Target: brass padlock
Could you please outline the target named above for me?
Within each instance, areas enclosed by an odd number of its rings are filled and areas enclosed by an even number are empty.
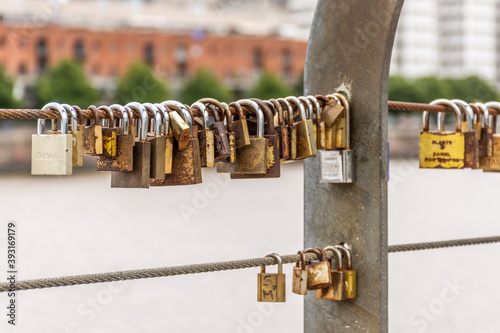
[[[109,158],[113,158],[116,157],[117,149],[117,136],[118,130],[115,126],[114,115],[112,110],[107,106],[104,105],[97,108],[100,110],[107,112],[109,116],[109,119],[104,119],[108,126],[102,127],[102,131],[103,151],[102,156]]]
[[[179,107],[183,108],[180,111],[185,115],[185,108],[183,104],[177,101],[170,100],[160,103],[169,110],[169,114],[170,126],[172,130],[174,136],[177,142],[179,150],[182,150],[186,148],[192,136],[190,135],[193,124],[187,124],[185,120],[181,117],[180,113],[175,112],[171,112],[173,108],[178,109]]]
[[[170,127],[170,117],[168,109],[161,104],[157,103],[155,105],[163,114],[163,134],[165,137],[166,144],[165,147],[165,174],[171,174],[172,172],[173,156],[174,136],[172,131]]]
[[[472,109],[469,104],[464,101],[457,99],[455,99],[450,101],[456,104],[460,109],[463,113],[462,120],[462,125],[461,129],[464,136],[465,145],[464,168],[479,169],[479,152],[478,133],[474,129],[474,113]],[[438,112],[438,131],[444,131],[444,114]]]
[[[308,273],[306,266],[306,260],[305,255],[303,251],[297,251],[301,258],[297,263],[295,267],[293,267],[292,288],[292,292],[301,295],[306,295],[307,291],[307,287]]]
[[[110,110],[116,111],[122,114],[122,128],[117,133],[117,152],[115,158],[110,158],[102,156],[98,156],[97,161],[97,171],[133,171],[133,149],[135,140],[134,135],[130,134],[130,127],[129,114],[128,110],[121,105],[117,104],[110,105]]]
[[[346,299],[346,277],[344,269],[343,271],[342,255],[337,246],[327,246],[324,250],[328,250],[332,251],[336,254],[337,258],[337,268],[335,271],[333,268],[333,257],[332,258],[331,266],[332,268],[329,272],[331,280],[330,285],[326,288],[317,290],[316,294],[316,298],[320,299],[337,300],[341,301]]]
[[[227,135],[227,131],[224,122],[225,114],[223,106],[220,102],[216,101],[218,103],[208,104],[207,102],[208,109],[214,118],[214,122],[210,125],[210,129],[214,132],[215,154],[215,161],[218,162],[223,161],[230,157],[231,153],[231,148],[229,143],[229,139]]]
[[[475,103],[470,105],[477,111],[476,118],[476,124],[479,118],[480,126],[480,130],[478,135],[479,145],[479,157],[494,157],[493,144],[493,139],[494,129],[488,125],[490,125],[490,118],[488,109],[485,104],[481,103]]]
[[[493,148],[492,157],[480,157],[480,167],[483,171],[488,172],[500,172],[500,134],[496,133],[496,116],[490,115],[488,113],[489,121],[488,119],[489,128],[493,130],[493,135],[492,133],[493,141]],[[500,102],[489,102],[485,104],[487,108],[491,108],[500,111]]]
[[[461,133],[460,122],[461,117],[460,110],[455,104],[448,100],[444,99],[439,99],[429,103],[432,105],[444,105],[451,108],[455,114],[455,132],[429,132],[429,112],[424,110],[423,117],[423,130],[420,135],[420,152],[419,156],[420,164],[420,168],[458,169],[464,169],[465,149],[465,141],[463,133]]]
[[[267,159],[266,172],[262,174],[231,173],[231,179],[242,179],[265,178],[279,178],[281,169],[280,162],[280,158],[278,142],[278,137],[275,132],[274,125],[274,119],[272,111],[264,102],[258,99],[252,98],[250,100],[254,101],[260,107],[264,114],[265,122],[265,131],[264,138],[266,138],[268,143],[267,150]]]
[[[147,141],[147,136],[149,121],[148,112],[140,103],[132,102],[125,106],[140,113],[141,114],[140,123],[139,140],[133,148],[133,170],[129,172],[127,171],[113,171],[111,179],[111,187],[116,188],[149,188],[150,174],[151,143]]]
[[[99,122],[99,110],[94,106],[92,105],[88,107],[89,111],[93,112],[94,116],[94,120],[93,124],[90,124],[90,118],[87,122],[84,132],[84,150],[85,154],[91,155],[95,156],[103,154],[102,127]]]
[[[239,118],[235,120],[233,118],[232,120],[233,114],[226,114],[226,119],[228,119],[228,127],[229,131],[234,132],[235,138],[235,146],[237,150],[244,147],[250,145],[250,138],[247,120],[245,116],[242,108],[240,104],[233,102],[229,104],[229,108],[234,108],[236,111],[235,115]]]
[[[257,131],[256,135],[250,137],[250,145],[236,150],[236,159],[234,163],[226,162],[221,162],[217,163],[217,173],[234,173],[257,174],[265,174],[267,170],[268,148],[268,139],[264,138],[264,117],[263,112],[257,103],[248,99],[244,99],[236,102],[247,107],[256,114],[257,122]]]
[[[272,99],[267,102],[276,112],[278,123],[275,127],[277,131],[280,156],[280,160],[288,160],[290,157],[290,139],[288,130],[288,126],[285,123],[284,119],[283,110],[280,103],[276,99]]]
[[[205,105],[200,102],[196,102],[191,105],[191,109],[195,109],[199,111],[202,115],[202,128],[198,130],[198,137],[200,149],[201,167],[215,167],[215,154],[214,137],[214,133],[210,130],[209,125],[209,115]]]
[[[74,167],[83,166],[83,157],[84,153],[83,148],[83,133],[82,129],[78,126],[78,121],[83,125],[83,118],[81,110],[77,110],[69,104],[61,104],[65,109],[70,116],[71,114],[71,129],[67,132],[73,136],[72,144],[73,148],[72,159],[72,166]]]
[[[144,108],[153,114],[153,123],[154,127],[153,138],[148,141],[151,143],[151,159],[150,174],[150,178],[157,179],[165,179],[165,163],[166,141],[166,137],[162,135],[163,113],[154,105],[150,103],[143,103]]]
[[[224,103],[221,103],[225,112],[225,117],[227,130],[227,134],[229,143],[230,151],[230,155],[227,160],[228,161],[232,163],[234,163],[236,159],[236,136],[235,132],[233,132],[231,128],[232,122],[232,114],[230,108],[228,104],[223,102]],[[235,104],[239,106],[240,105],[235,103]]]
[[[345,299],[356,299],[357,295],[357,272],[352,269],[352,258],[350,246],[344,242],[334,247],[338,249],[346,254],[346,269],[344,270],[345,274],[345,280],[346,286]]]
[[[68,116],[64,107],[57,103],[47,103],[42,109],[43,111],[56,109],[61,115],[61,134],[45,134],[45,119],[38,119],[37,134],[32,136],[32,149],[31,172],[32,175],[72,175],[72,155],[73,143],[72,145],[73,136],[68,133]]]
[[[326,129],[325,122],[321,118],[322,109],[320,104],[318,100],[315,96],[310,95],[306,97],[312,102],[314,107],[314,111],[313,116],[314,114],[313,124],[315,131],[315,136],[317,145],[317,149],[325,149],[326,143]]]
[[[297,155],[296,159],[298,160],[307,158],[312,157],[317,155],[317,147],[316,142],[314,136],[314,130],[312,120],[306,118],[306,112],[304,106],[297,97],[291,96],[286,98],[290,103],[297,107],[299,111],[300,121],[294,124],[297,128]]]
[[[277,100],[280,104],[284,110],[284,114],[288,116],[283,118],[286,119],[286,124],[288,129],[289,141],[289,157],[286,161],[292,161],[297,160],[297,128],[294,124],[294,115],[293,108],[287,100],[283,98],[278,98]]]
[[[264,257],[271,257],[275,258],[278,265],[278,274],[266,273],[266,269],[264,265],[261,266],[261,273],[258,274],[258,294],[257,300],[260,302],[286,302],[286,274],[283,274],[283,265],[281,257],[275,253],[270,253]]]
[[[174,141],[172,165],[172,172],[165,175],[165,179],[151,179],[150,186],[165,186],[188,185],[197,184],[202,182],[202,177],[200,153],[199,142],[197,136],[195,138],[192,119],[189,110],[182,104],[178,107],[178,111],[171,111],[174,112],[182,112],[185,117],[186,122],[190,127],[190,139],[187,146],[183,149],[179,149],[179,142]]]
[[[329,98],[329,99],[324,106],[321,113],[321,119],[325,122],[325,126],[331,128],[333,127],[336,120],[341,116],[344,111],[345,110],[343,105],[341,104],[339,100],[333,98]]]
[[[322,248],[316,248],[312,249],[307,249],[304,253],[315,253],[319,258],[318,262],[311,262],[307,264],[308,275],[307,290],[314,290],[326,288],[330,285],[331,281],[330,276],[330,263],[327,258],[326,253]]]

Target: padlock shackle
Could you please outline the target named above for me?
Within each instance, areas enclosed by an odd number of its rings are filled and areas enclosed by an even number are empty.
[[[220,114],[224,115],[224,108],[221,102],[213,98],[204,98],[197,101],[198,102],[205,104],[210,104],[215,105],[218,110],[221,113],[219,114],[218,112],[217,116],[220,119]],[[215,114],[216,111],[212,111],[214,112],[214,118],[216,117]],[[216,121],[220,121],[221,120],[216,120]]]
[[[277,98],[278,102],[286,108],[288,112],[288,120],[287,125],[291,126],[292,124],[293,126],[294,113],[293,109],[289,102],[286,99],[282,98]]]
[[[257,137],[259,138],[263,138],[264,136],[264,115],[262,110],[258,104],[252,100],[248,99],[244,99],[237,101],[238,104],[250,107],[254,112],[256,114],[257,122]]]
[[[468,126],[467,125],[468,131],[473,131],[474,129],[474,112],[469,104],[462,100],[458,99],[454,99],[450,101],[454,103],[460,108],[460,109],[464,111],[465,116]],[[438,131],[440,127],[444,130],[444,117],[442,117],[443,122],[438,124]]]
[[[304,106],[298,98],[294,96],[290,96],[285,98],[285,100],[286,100],[292,104],[293,104],[298,108],[300,117],[302,121],[308,120],[307,119],[306,114]]]
[[[149,117],[148,113],[145,107],[141,104],[137,102],[130,102],[125,106],[140,113],[141,115],[141,127],[139,133],[139,140],[143,142],[147,141],[147,136]]]
[[[221,103],[221,104],[223,108],[224,114],[225,122],[229,129],[230,124],[231,126],[232,124],[232,114],[230,108],[228,104],[224,102]],[[236,104],[236,105],[240,106],[237,104]],[[240,107],[241,109],[241,106]]]
[[[64,108],[71,116],[71,121],[72,131],[76,131],[78,124],[77,119],[78,121],[78,116],[77,112],[71,105],[67,104],[61,104]]]
[[[237,113],[236,113],[239,119],[244,120],[242,119],[246,119],[243,109],[240,104],[235,102],[231,102],[229,105],[229,107],[232,107],[236,109]],[[230,116],[232,122],[232,118],[233,114],[232,113],[228,116]]]
[[[91,111],[94,115],[94,126],[97,125],[99,125],[100,117],[99,112],[96,106],[94,105],[90,105],[87,109]],[[90,119],[89,120],[90,122]]]
[[[316,248],[309,248],[304,251],[306,253],[314,253],[316,254],[318,258],[317,260],[321,260],[322,256],[322,253]]]
[[[271,99],[267,102],[270,103],[272,103],[271,104],[278,114],[278,122],[279,126],[285,126],[283,111],[283,110],[279,102],[275,99]]]
[[[163,105],[167,107],[171,107],[176,108],[179,110],[185,121],[188,125],[190,129],[190,135],[191,139],[194,135],[193,134],[193,121],[190,113],[186,106],[180,102],[173,100],[169,100],[161,103]]]
[[[336,100],[342,104],[344,108],[344,112],[346,120],[346,150],[350,150],[350,107],[349,103],[347,99],[342,93],[338,92],[331,95],[330,96],[334,97]]]
[[[191,105],[192,110],[193,109],[197,109],[202,113],[203,121],[203,129],[205,130],[209,130],[209,114],[205,104],[204,104],[200,102],[196,102]]]
[[[306,113],[307,120],[308,119],[312,119],[312,114],[314,113],[314,109],[313,105],[310,100],[303,96],[298,97],[298,99],[305,105],[303,106],[307,106]]]
[[[265,121],[265,134],[271,135],[275,134],[274,123],[274,116],[272,111],[270,107],[265,103],[261,100],[256,98],[250,98],[250,101],[251,100],[258,104],[263,112],[264,117]]]
[[[163,118],[162,113],[158,107],[154,104],[150,103],[143,103],[143,106],[149,111],[153,113],[154,117],[152,118],[154,121],[154,129],[155,137],[160,137],[162,133],[162,123]]]
[[[320,104],[318,100],[315,96],[309,95],[308,94],[307,99],[308,99],[312,102],[316,111],[315,115],[317,120],[321,120],[321,112],[322,110]]]
[[[337,270],[339,271],[343,271],[342,258],[342,254],[336,246],[328,246],[324,248],[324,252],[325,251],[329,250],[333,252],[337,255]],[[332,257],[331,260],[331,267],[334,267],[333,261],[334,257]]]
[[[455,132],[457,133],[461,133],[460,122],[462,118],[461,112],[459,107],[454,103],[447,99],[437,99],[428,104],[433,105],[441,105],[446,106],[450,108],[454,111],[455,115]],[[446,113],[438,113],[438,130],[440,131],[444,131],[444,120]],[[425,124],[424,122],[424,130],[426,127],[428,131],[429,125],[429,117],[427,113],[427,119]],[[442,130],[440,127],[440,123],[442,123],[443,125]]]
[[[491,108],[497,110],[499,113],[500,111],[500,103],[495,101],[491,101],[484,104],[487,108]],[[493,128],[493,132],[497,133],[496,132],[496,120],[498,116],[491,116],[490,114],[489,119],[489,126]]]
[[[79,121],[78,125],[84,125],[84,122],[83,115],[82,111],[80,107],[76,105],[71,106],[73,107],[73,108],[76,112],[78,116],[78,121]]]
[[[283,262],[281,257],[276,253],[269,253],[264,256],[266,257],[271,257],[275,258],[278,266],[278,274],[282,274],[283,272]]]
[[[297,268],[300,262],[301,265],[301,270],[306,270],[306,259],[304,251],[301,250],[296,253],[300,255],[300,259],[296,264]]]
[[[123,127],[123,133],[127,135],[129,134],[129,130],[130,124],[128,112],[126,108],[119,104],[114,104],[110,106],[110,109],[115,110],[122,113]]]
[[[163,113],[163,117],[164,135],[169,135],[170,133],[170,125],[169,112],[168,108],[163,105],[159,103],[155,103],[154,105]]]
[[[46,104],[42,109],[43,111],[47,111],[51,109],[55,109],[56,110],[60,113],[61,117],[61,133],[64,134],[68,134],[68,115],[66,111],[62,105],[58,103],[53,102]],[[45,128],[45,122],[43,122],[43,128]],[[38,124],[38,129],[40,126],[40,124]]]
[[[346,246],[339,245],[335,245],[334,247],[341,251],[343,251],[346,255],[347,266],[347,270],[352,270],[352,261],[351,257],[350,250],[345,247]]]
[[[483,126],[488,127],[490,126],[490,117],[489,113],[488,108],[485,104],[479,102],[472,104],[479,108],[483,116]]]
[[[102,110],[108,113],[110,118],[111,119],[107,119],[108,122],[107,127],[110,128],[114,128],[115,126],[114,119],[114,115],[113,111],[109,106],[103,105],[97,108],[98,110]]]

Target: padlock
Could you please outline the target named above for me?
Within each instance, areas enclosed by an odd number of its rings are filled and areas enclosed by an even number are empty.
[[[494,129],[489,126],[490,120],[489,122],[490,117],[489,115],[488,108],[482,103],[475,103],[470,105],[477,110],[479,115],[481,127],[480,130],[480,134],[478,134],[479,146],[479,157],[494,157],[493,144],[493,137]],[[477,123],[477,117],[476,120]]]
[[[230,146],[226,128],[224,122],[225,114],[224,109],[222,105],[219,101],[211,99],[215,102],[211,103],[206,103],[209,113],[211,113],[214,118],[214,122],[210,126],[210,130],[212,130],[214,135],[215,151],[215,161],[218,162],[223,161],[230,157],[231,153],[231,148]],[[205,101],[208,99],[203,99],[199,101]]]
[[[324,249],[326,251],[328,250],[333,251],[335,255],[332,258],[331,265],[332,269],[329,271],[331,282],[329,286],[325,288],[316,290],[316,298],[321,299],[336,300],[340,301],[346,299],[346,290],[347,288],[345,271],[343,269],[342,259],[342,255],[338,248],[333,246],[329,246]],[[333,260],[336,254],[337,258],[337,269],[333,269],[334,265]]]
[[[319,258],[318,262],[311,262],[307,264],[308,275],[307,286],[307,290],[314,290],[326,288],[330,285],[331,281],[330,276],[330,263],[327,258],[326,252],[321,248],[316,248],[312,249],[307,249],[304,253],[315,253]]]
[[[134,102],[130,102],[125,106],[140,113],[141,116],[140,121],[139,140],[133,148],[133,170],[129,172],[127,171],[113,171],[111,179],[111,187],[116,188],[149,188],[150,176],[151,143],[147,141],[147,136],[149,120],[148,112],[140,103]]]
[[[228,161],[232,163],[234,163],[236,159],[236,136],[235,132],[232,131],[232,114],[229,105],[226,103],[222,102],[221,104],[222,104],[225,114],[225,118],[227,131],[227,135],[229,143],[230,151],[230,155],[227,160]],[[238,105],[243,113],[243,111],[240,105],[236,103],[234,104]]]
[[[67,132],[73,136],[72,145],[73,149],[72,158],[72,166],[74,167],[83,166],[83,157],[84,153],[83,148],[83,131],[79,128],[78,121],[83,124],[83,118],[81,110],[77,110],[69,104],[61,104],[69,115],[71,115],[71,129]]]
[[[279,102],[275,99],[271,99],[266,103],[276,111],[277,125],[275,128],[277,132],[278,136],[278,140],[280,155],[280,160],[288,160],[290,157],[290,149],[289,145],[290,143],[290,139],[288,131],[288,127],[284,121],[284,117],[282,108]]]
[[[339,250],[344,252],[346,256],[346,269],[344,270],[345,276],[345,284],[346,288],[345,293],[345,299],[356,299],[357,295],[357,272],[352,269],[352,258],[350,246],[346,243],[342,242],[334,247]]]
[[[348,102],[344,95],[340,93],[335,93],[327,96],[327,97],[337,100],[344,107],[344,111],[343,116],[339,116],[335,121],[332,127],[334,131],[332,138],[331,149],[347,149],[348,134],[347,125],[350,121],[349,117],[350,117],[349,113],[346,109],[348,106]]]
[[[104,105],[97,108],[100,110],[107,112],[109,116],[109,119],[104,119],[108,126],[102,127],[102,131],[103,151],[102,156],[108,158],[112,158],[116,157],[117,149],[117,136],[118,130],[115,126],[114,115],[112,110],[107,106]]]
[[[273,114],[271,109],[263,102],[259,99],[251,98],[250,100],[254,101],[260,107],[264,114],[265,122],[265,131],[264,138],[267,139],[267,157],[266,172],[263,174],[259,174],[231,173],[231,179],[243,179],[266,178],[279,178],[281,170],[279,149],[278,144],[278,136],[275,134]]]
[[[474,129],[474,113],[472,109],[469,104],[464,101],[457,99],[455,99],[450,101],[456,104],[463,112],[462,121],[462,125],[461,129],[464,136],[465,145],[464,168],[479,169],[479,152],[478,133]],[[444,113],[438,113],[438,131],[444,131]]]
[[[160,103],[169,110],[169,116],[170,126],[174,136],[178,144],[178,149],[182,150],[186,148],[191,138],[191,132],[193,124],[187,124],[185,120],[181,117],[180,113],[175,112],[171,112],[173,108],[177,108],[181,107],[181,112],[185,115],[185,109],[184,105],[176,101],[171,100]]]
[[[201,116],[203,126],[198,131],[198,137],[200,149],[201,167],[215,167],[215,154],[214,137],[214,133],[210,130],[209,125],[209,115],[205,105],[200,102],[196,102],[191,105],[191,109],[196,109],[202,114],[202,118]]]
[[[317,155],[317,147],[316,142],[314,136],[314,130],[312,120],[307,119],[305,109],[303,105],[297,97],[291,96],[285,99],[298,108],[300,117],[300,121],[294,124],[297,128],[297,155],[296,159],[298,160],[307,158],[312,157]]]
[[[329,100],[327,101],[322,109],[321,114],[321,119],[325,122],[325,126],[330,128],[334,126],[335,121],[340,117],[341,117],[345,109],[341,102],[337,99],[333,98],[329,98]]]
[[[87,122],[84,132],[84,152],[89,155],[96,156],[103,154],[103,146],[102,131],[102,127],[99,122],[99,112],[95,106],[92,105],[88,107],[89,111],[93,112],[94,116],[93,124],[90,124],[90,118]]]
[[[327,150],[319,150],[320,174],[320,183],[352,183],[354,180],[354,151],[350,149],[350,107],[348,101],[340,94],[335,94],[330,97],[333,98],[338,98],[341,102],[344,108],[345,129],[346,139],[345,149]]]
[[[226,114],[226,119],[232,118],[228,121],[228,131],[234,132],[235,138],[235,146],[237,150],[244,147],[250,145],[250,138],[247,120],[245,116],[242,108],[240,104],[233,102],[229,104],[229,108],[233,108],[237,111],[235,115],[239,118],[235,120],[232,119],[233,114]]]
[[[190,127],[190,139],[187,146],[183,149],[179,149],[179,142],[175,141],[174,140],[172,166],[172,172],[165,175],[165,179],[151,179],[150,186],[165,186],[188,185],[197,184],[202,182],[202,175],[200,153],[199,143],[198,138],[194,136],[193,122],[189,110],[183,105],[176,101],[178,111],[171,111],[180,113],[182,112],[185,118],[186,122]]]
[[[479,162],[480,167],[483,171],[488,172],[500,172],[500,134],[496,134],[496,117],[499,116],[494,116],[489,114],[489,128],[493,130],[493,152],[492,157],[480,157]],[[487,108],[491,108],[496,110],[500,112],[500,102],[489,102],[485,104]]]
[[[297,126],[294,125],[293,109],[290,104],[286,99],[282,98],[278,98],[277,100],[280,104],[284,110],[284,114],[288,116],[283,118],[286,119],[286,124],[288,129],[289,141],[289,157],[286,161],[292,161],[297,160]]]
[[[307,291],[307,287],[308,273],[306,266],[306,260],[305,255],[303,251],[298,251],[299,256],[300,254],[300,259],[297,263],[295,267],[293,267],[292,288],[292,292],[301,295],[306,295]]]
[[[166,144],[165,147],[165,174],[172,174],[173,152],[174,140],[174,136],[170,127],[170,118],[168,109],[161,104],[157,103],[155,105],[163,114],[163,134],[165,137]]]
[[[236,102],[247,107],[256,114],[257,122],[257,132],[255,136],[251,135],[250,138],[251,145],[236,150],[236,159],[234,163],[226,162],[221,162],[217,163],[217,173],[234,173],[257,174],[265,174],[267,171],[268,147],[268,139],[264,138],[264,117],[263,112],[258,104],[251,100],[247,99],[244,99]]]
[[[64,107],[57,103],[49,103],[42,108],[43,111],[54,109],[58,111],[61,116],[61,134],[45,134],[45,119],[38,119],[37,134],[32,136],[32,150],[31,175],[72,175],[72,164],[73,136],[68,133],[68,116]]]
[[[464,169],[465,149],[465,142],[463,133],[461,133],[460,123],[461,115],[460,110],[455,104],[448,100],[444,99],[439,99],[429,103],[432,105],[443,105],[451,108],[455,114],[455,132],[429,132],[429,112],[424,110],[423,117],[423,130],[420,135],[420,152],[419,156],[420,164],[420,168],[458,169]]]
[[[269,253],[264,257],[271,257],[275,258],[278,265],[278,274],[266,273],[266,269],[264,265],[261,266],[261,273],[258,274],[258,291],[257,300],[260,302],[286,302],[286,274],[283,274],[283,265],[281,257],[275,253]]]
[[[154,129],[153,138],[148,141],[151,143],[151,159],[150,174],[150,178],[157,179],[165,179],[165,163],[166,141],[166,137],[162,135],[163,113],[154,105],[150,103],[143,103],[144,108],[154,115],[153,119]]]
[[[314,109],[314,115],[313,124],[315,132],[315,136],[317,145],[317,149],[325,149],[326,145],[326,131],[325,122],[321,118],[322,109],[318,100],[315,96],[310,95],[306,97],[313,103]]]
[[[114,104],[110,106],[111,110],[119,112],[122,114],[122,128],[117,133],[117,141],[116,139],[117,152],[115,158],[110,158],[102,156],[98,156],[97,161],[97,171],[133,171],[133,153],[134,141],[135,139],[133,135],[129,133],[130,130],[129,113],[124,107],[118,104]]]

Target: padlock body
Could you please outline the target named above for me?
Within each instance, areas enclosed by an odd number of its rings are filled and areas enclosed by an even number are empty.
[[[263,135],[267,141],[267,157],[266,172],[263,174],[253,174],[235,173],[231,173],[231,179],[246,179],[269,178],[279,178],[281,170],[280,163],[280,155],[278,145],[278,139],[277,135]]]
[[[286,275],[278,273],[277,274],[265,273],[258,273],[258,302],[286,302]]]
[[[178,113],[174,111],[169,113],[170,126],[172,130],[174,136],[178,144],[179,150],[185,149],[188,145],[190,138],[190,130],[189,126],[182,118]]]
[[[327,128],[328,127],[332,127],[334,123],[342,113],[344,110],[344,106],[343,108],[342,104],[335,100],[330,100],[323,108],[321,114],[321,118],[324,122]]]
[[[342,151],[338,150],[318,150],[320,166],[320,183],[340,183],[344,182],[344,172],[343,167],[344,167],[342,155]]]
[[[297,128],[297,154],[296,158],[298,160],[307,158],[312,157],[317,155],[317,146],[314,135],[314,131],[313,127],[312,120],[308,119],[307,120],[298,122],[294,124]]]
[[[307,269],[303,271],[301,267],[293,267],[292,288],[292,292],[293,292],[300,295],[305,295],[307,292],[307,279],[308,273]]]
[[[290,143],[289,145],[290,149],[290,160],[297,160],[297,127],[295,126],[288,126],[289,131]]]
[[[420,164],[420,168],[460,169],[464,169],[465,149],[465,142],[463,133],[437,132],[421,132],[420,139],[420,151],[419,156]]]
[[[69,131],[68,133],[72,135],[73,137],[72,144],[73,148],[72,159],[72,166],[74,167],[83,166],[83,155],[84,151],[83,144],[83,132],[79,131]]]
[[[280,159],[284,160],[288,160],[290,157],[290,149],[289,145],[290,139],[289,137],[288,126],[277,126],[278,140],[280,152]]]
[[[356,275],[356,271],[354,270],[348,270],[343,272],[345,272],[345,279],[346,285],[345,298],[348,299],[356,299],[357,295]]]
[[[342,158],[343,172],[343,176],[342,183],[352,183],[354,180],[354,151],[352,150],[342,150]]]
[[[256,174],[264,174],[267,172],[268,146],[268,139],[264,138],[250,138],[251,145],[236,150],[236,160],[234,163],[224,162],[217,163],[217,172],[222,173],[233,173]]]
[[[215,161],[218,162],[222,161],[230,157],[231,152],[226,130],[223,122],[215,122],[210,125],[210,129],[213,130],[214,137],[215,151]]]
[[[330,285],[331,281],[330,276],[330,263],[327,261],[322,261],[318,262],[314,262],[307,265],[308,276],[307,283],[307,290],[313,290],[326,288]]]
[[[233,132],[227,132],[228,139],[230,148],[230,155],[228,159],[229,162],[234,163],[236,160],[236,146],[235,139],[236,141],[235,133]]]
[[[166,138],[165,155],[165,174],[170,174],[172,173],[173,153],[174,139],[173,135],[169,135],[164,138]]]
[[[102,128],[102,135],[103,151],[102,155],[109,158],[113,158],[116,157],[117,151],[117,128]]]
[[[117,134],[117,152],[116,157],[112,158],[108,158],[103,156],[97,156],[97,171],[133,171],[133,156],[134,139],[133,135],[129,134]]]
[[[86,126],[84,132],[84,150],[85,154],[93,155],[94,156],[103,154],[103,148],[102,125],[92,125],[90,126]]]
[[[493,140],[494,133],[492,128],[490,127],[485,127],[480,130],[478,135],[479,153],[479,157],[492,157],[494,156],[493,145],[494,145]]]
[[[482,169],[487,172],[500,172],[500,134],[494,134],[493,139],[493,156],[491,157],[480,157],[479,160],[479,168]]]
[[[234,120],[230,126],[229,125],[229,130],[235,134],[235,145],[237,149],[244,148],[242,147],[250,145],[250,138],[248,126],[247,121],[246,119],[241,119],[237,120]]]
[[[215,167],[215,155],[214,136],[213,132],[209,130],[202,130],[198,132],[198,137],[200,148],[201,167]]]
[[[71,134],[36,135],[36,134],[32,136],[32,148],[31,171],[31,175],[72,175],[73,137]]]
[[[113,171],[111,179],[111,187],[116,188],[149,188],[150,172],[151,144],[150,142],[138,141],[133,148],[133,170],[129,172],[127,171]]]
[[[478,169],[479,165],[479,151],[478,136],[476,131],[464,131],[465,149],[464,168]]]
[[[150,174],[150,178],[159,179],[165,179],[165,163],[166,141],[166,137],[162,136],[159,136],[154,138],[150,141],[151,145],[151,161]]]
[[[325,122],[321,120],[317,122],[317,134],[316,132],[317,148],[320,149],[326,149],[326,129]]]
[[[165,186],[188,185],[197,184],[202,182],[201,162],[200,155],[199,142],[197,138],[191,138],[186,148],[182,150],[178,147],[178,143],[174,141],[172,165],[172,172],[165,175],[165,179],[151,179],[150,186]]]
[[[328,127],[328,125],[325,129],[325,142],[324,149],[329,150],[334,149],[334,148],[336,144],[336,131],[337,127],[335,122],[332,127]]]
[[[333,148],[342,149],[346,148],[347,146],[347,119],[344,117],[340,117],[342,118],[337,119],[335,123],[336,123],[335,142]]]
[[[345,271],[334,271],[330,271],[330,277],[332,282],[327,288],[321,289],[316,290],[316,298],[322,299],[335,300],[341,301],[346,299],[346,288]]]

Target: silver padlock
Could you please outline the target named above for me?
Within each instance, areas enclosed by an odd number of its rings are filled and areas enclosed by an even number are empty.
[[[51,134],[46,134],[45,129],[45,119],[38,119],[37,134],[32,136],[32,150],[31,175],[72,175],[73,135],[68,134],[68,114],[62,105],[57,103],[49,103],[42,108],[43,111],[54,109],[58,111],[61,115],[61,133]]]
[[[345,107],[346,129],[346,149],[328,150],[318,150],[320,161],[320,183],[352,183],[354,180],[354,151],[350,149],[350,110],[348,101],[341,93],[337,93],[327,96],[338,100]]]

